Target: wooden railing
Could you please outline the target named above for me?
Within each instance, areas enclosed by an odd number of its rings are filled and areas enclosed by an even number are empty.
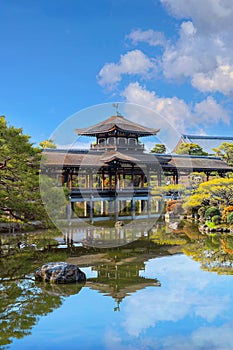
[[[72,188],[70,191],[70,198],[72,199],[77,198],[87,198],[85,199],[93,198],[97,198],[99,197],[103,199],[106,198],[127,197],[131,198],[132,197],[144,197],[149,195],[151,190],[147,187],[143,188],[131,188],[109,189],[93,188],[89,189],[81,188]]]
[[[94,150],[105,150],[105,149],[109,150],[114,149],[131,150],[144,151],[144,144],[136,144],[132,145],[128,144],[123,145],[119,144],[104,144],[100,143],[102,144],[91,144],[91,149]]]

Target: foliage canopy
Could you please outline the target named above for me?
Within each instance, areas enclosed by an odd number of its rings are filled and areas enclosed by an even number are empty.
[[[38,174],[39,170],[39,164],[41,156],[41,150],[32,146],[32,145],[29,141],[30,137],[23,134],[21,128],[16,128],[12,126],[8,127],[4,116],[0,117],[0,219],[11,219],[23,221],[38,220],[45,215],[40,197],[39,186],[39,178]]]
[[[220,206],[228,206],[233,205],[233,178],[217,178],[206,182],[200,183],[194,194],[187,198],[186,202],[184,204],[184,209],[197,209],[205,205],[216,203]]]
[[[166,153],[166,146],[163,144],[155,144],[153,148],[152,148],[150,152],[153,153],[161,154]]]
[[[231,166],[233,165],[233,143],[225,142],[224,142],[217,148],[213,148],[213,150],[216,154],[216,156],[218,156],[222,158],[225,161]]]
[[[177,154],[195,155],[199,155],[204,156],[208,155],[208,153],[203,151],[202,147],[197,144],[193,143],[181,143],[178,147],[176,151]]]

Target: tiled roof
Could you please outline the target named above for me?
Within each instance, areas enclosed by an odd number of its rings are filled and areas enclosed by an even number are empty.
[[[210,170],[214,171],[215,170],[229,170],[233,169],[229,166],[219,158],[211,157],[193,157],[195,156],[190,157],[190,156],[183,157],[179,156],[181,157],[172,157],[168,163],[169,167],[170,165],[182,170],[183,169],[193,169],[193,171]]]
[[[194,135],[182,134],[180,139],[178,143],[173,152],[176,152],[176,150],[181,143],[194,143],[199,145],[203,150],[209,154],[214,154],[213,148],[218,148],[223,142],[227,142],[232,143],[233,141],[233,137],[229,136],[204,136]]]
[[[98,136],[96,135],[103,133],[107,133],[116,130],[124,131],[128,132],[135,133],[139,136],[143,136],[156,135],[159,131],[159,129],[148,128],[139,124],[133,122],[127,119],[122,116],[113,116],[99,123],[89,127],[80,129],[75,129],[76,133],[80,135],[93,136]]]
[[[164,169],[190,170],[193,171],[203,171],[207,170],[212,171],[217,170],[230,171],[233,169],[219,158],[215,157],[179,155],[170,155],[164,154],[158,155],[146,153],[123,153],[116,151],[110,151],[102,152],[90,151],[89,153],[77,152],[66,152],[52,151],[54,152],[45,151],[43,154],[46,166],[67,167],[90,167],[99,168],[104,165],[106,165],[114,160],[118,160],[124,162],[128,161],[135,164],[150,164],[155,166],[159,165]]]
[[[101,156],[101,160],[105,163],[109,163],[113,161],[113,160],[117,160],[125,162],[130,162],[134,163],[138,162],[138,159],[131,155],[122,153],[117,151],[111,151],[109,152],[105,152],[104,155]]]

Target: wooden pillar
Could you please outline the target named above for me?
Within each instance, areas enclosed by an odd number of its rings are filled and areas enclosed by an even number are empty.
[[[160,187],[162,183],[161,178],[161,173],[160,169],[158,170],[157,171],[157,186]]]
[[[131,180],[131,184],[133,188],[134,186],[134,166],[132,169]]]
[[[132,216],[135,217],[135,201],[133,198],[131,201],[131,208]]]
[[[150,172],[148,171],[147,177],[148,189],[150,188],[151,182],[150,176]]]
[[[104,172],[102,169],[102,174],[101,187],[103,191],[104,188]]]
[[[117,181],[117,189],[120,189],[120,184],[121,176],[118,172]]]
[[[151,212],[151,196],[148,196],[147,205],[148,215],[150,218]]]
[[[73,202],[71,202],[71,218],[74,217],[75,211],[74,213],[75,205],[74,207],[75,203]]]
[[[123,178],[122,187],[125,188],[125,174],[123,174]]]
[[[69,177],[69,187],[71,190],[72,186],[73,176],[72,172],[70,172]]]
[[[115,189],[117,189],[117,176],[116,171],[114,176],[115,180]]]
[[[119,203],[117,197],[114,202],[114,214],[115,220],[118,220],[119,207]]]
[[[102,200],[101,203],[101,215],[105,215],[106,213],[106,204],[105,200]]]
[[[144,179],[145,175],[143,174],[141,174],[140,178],[140,182],[139,187],[142,187],[140,188],[144,187]]]
[[[88,174],[86,173],[83,174],[84,178],[84,188],[87,189],[88,187]]]
[[[93,218],[94,206],[94,201],[93,203],[92,198],[89,203],[89,208],[90,216],[91,220]]]
[[[67,184],[65,185],[68,186],[69,174],[67,170],[63,173],[63,184]]]
[[[87,217],[88,213],[88,206],[87,201],[84,201],[84,217]]]
[[[142,211],[142,200],[138,200],[138,211],[140,215]]]
[[[110,172],[109,177],[109,188],[112,189],[112,175]],[[110,171],[111,171],[111,170],[110,169]]]
[[[93,174],[91,171],[89,174],[89,188],[92,189],[93,187]]]
[[[177,171],[173,173],[173,184],[178,184],[179,180],[178,182],[178,172]]]

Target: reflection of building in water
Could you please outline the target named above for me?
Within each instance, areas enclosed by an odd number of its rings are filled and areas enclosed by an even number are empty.
[[[170,176],[170,183],[178,183],[180,176],[189,174],[191,172],[205,172],[207,179],[211,171],[216,171],[223,176],[227,171],[231,171],[230,167],[218,158],[194,156],[185,156],[145,153],[144,146],[140,141],[141,137],[156,135],[160,130],[143,126],[126,119],[118,113],[117,114],[95,125],[81,129],[75,129],[78,135],[96,138],[96,142],[92,144],[90,150],[46,150],[44,169],[47,175],[57,177],[59,184],[69,188],[70,194],[71,210],[66,211],[68,218],[79,217],[92,219],[96,216],[113,216],[117,221],[119,217],[141,215],[150,215],[161,210],[161,202],[153,199],[152,188],[164,183],[163,175]]]
[[[139,290],[151,286],[149,287],[161,286],[160,282],[156,279],[141,277],[139,272],[145,270],[145,266],[144,262],[137,261],[134,263],[124,263],[123,260],[118,263],[113,264],[103,265],[94,266],[93,268],[97,273],[97,277],[89,279],[90,282],[93,282],[89,285],[92,289],[96,289],[107,296],[111,296],[117,303],[117,308],[116,306],[115,311],[119,311],[119,306],[121,301],[126,297]]]
[[[64,236],[64,243],[70,246],[74,244],[81,243],[85,246],[100,247],[100,248],[107,247],[111,247],[115,246],[124,245],[128,243],[143,237],[149,237],[149,231],[154,224],[154,219],[150,219],[146,220],[140,220],[142,219],[133,220],[127,224],[122,226],[120,221],[117,225],[112,226],[113,222],[108,222],[110,226],[101,226],[87,225],[84,223],[80,223],[78,227],[70,227],[66,230],[66,234]]]

